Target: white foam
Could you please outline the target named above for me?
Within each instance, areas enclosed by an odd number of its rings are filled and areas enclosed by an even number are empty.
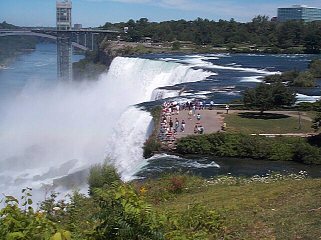
[[[242,82],[251,82],[258,83],[263,82],[262,76],[252,76],[248,77],[244,77],[239,81]]]
[[[311,96],[297,93],[296,96],[296,103],[305,102],[312,102],[312,103],[317,101],[320,100],[321,100],[321,96]]]
[[[169,86],[181,83],[203,80],[211,74],[202,70],[195,70],[188,66],[175,63],[135,58],[127,58],[117,57],[112,63],[108,73],[104,73],[97,82],[84,83],[79,85],[61,83],[56,86],[43,87],[35,82],[29,83],[22,92],[6,106],[6,111],[0,122],[0,178],[5,180],[7,184],[0,186],[0,191],[9,194],[16,194],[22,187],[31,186],[38,188],[43,184],[51,184],[53,180],[86,168],[93,164],[100,162],[108,155],[119,171],[124,179],[129,180],[134,172],[146,163],[142,156],[142,146],[147,137],[147,133],[150,126],[151,118],[148,113],[131,106],[142,102],[150,101],[153,97],[153,91],[160,87]],[[76,160],[64,174],[54,170],[71,160]],[[38,175],[43,176],[43,180],[33,180]],[[46,178],[46,173],[51,171],[51,175]],[[169,93],[164,93],[163,97],[167,97]]]

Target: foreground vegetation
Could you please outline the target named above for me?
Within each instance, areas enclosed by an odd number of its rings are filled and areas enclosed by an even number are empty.
[[[65,199],[57,201],[54,193],[39,205],[39,209],[35,210],[31,207],[32,203],[30,189],[23,189],[22,208],[18,208],[18,200],[10,196],[5,196],[6,206],[0,210],[0,239],[49,239],[53,240],[86,239],[119,239],[123,240],[154,239],[201,239],[315,239],[320,236],[320,191],[321,183],[320,179],[308,179],[303,171],[298,174],[284,175],[273,173],[262,177],[256,176],[249,178],[222,176],[206,180],[198,177],[181,174],[166,175],[159,179],[126,183],[122,182],[115,170],[107,164],[93,166],[89,177],[90,195],[86,196],[76,192],[71,195],[68,203]]]

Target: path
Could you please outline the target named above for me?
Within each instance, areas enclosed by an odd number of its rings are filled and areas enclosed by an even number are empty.
[[[216,132],[221,131],[221,129],[223,125],[223,119],[222,114],[217,114],[224,112],[220,110],[209,110],[205,109],[207,110],[196,110],[196,114],[200,112],[201,118],[199,122],[196,118],[196,116],[192,116],[191,120],[188,119],[188,110],[183,110],[177,115],[172,115],[172,117],[173,121],[177,117],[180,122],[184,119],[186,123],[186,127],[184,133],[179,130],[176,137],[179,138],[184,137],[188,135],[194,135],[194,128],[197,123],[198,123],[204,127],[204,133],[207,134]]]

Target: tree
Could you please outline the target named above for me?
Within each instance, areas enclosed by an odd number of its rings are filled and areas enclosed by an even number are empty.
[[[315,80],[313,75],[310,71],[306,71],[304,72],[300,72],[298,76],[294,79],[293,84],[296,87],[314,87],[315,85]]]
[[[172,44],[172,50],[175,50],[173,51],[178,50],[182,47],[181,46],[180,42],[176,41]]]
[[[262,114],[266,110],[285,105],[292,105],[295,101],[295,95],[293,91],[288,88],[280,82],[279,82],[268,85],[264,83],[259,84],[256,88],[247,90],[244,94],[243,101],[246,106],[252,106],[258,108]]]
[[[309,70],[313,75],[314,77],[319,78],[321,77],[321,60],[319,59],[316,59],[312,60],[309,64]]]
[[[314,118],[313,120],[313,124],[312,127],[316,130],[314,131],[318,131],[320,129],[321,125],[321,114],[319,111]]]

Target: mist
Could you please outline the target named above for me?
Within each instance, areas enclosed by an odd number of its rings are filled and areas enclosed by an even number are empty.
[[[94,82],[45,84],[40,80],[28,82],[20,93],[9,101],[4,101],[5,106],[0,121],[0,192],[8,194],[15,194],[25,187],[31,187],[38,190],[47,185],[51,186],[54,180],[87,169],[93,164],[102,162],[107,158],[117,169],[125,181],[131,179],[135,172],[147,162],[143,158],[143,151],[142,147],[150,131],[152,119],[149,113],[136,107],[136,104],[152,100],[153,92],[157,88],[189,81],[198,81],[204,79],[210,74],[201,70],[194,70],[186,66],[179,64],[133,58],[119,58],[113,61],[108,72],[101,75],[99,80]],[[86,184],[85,178],[82,184]]]

